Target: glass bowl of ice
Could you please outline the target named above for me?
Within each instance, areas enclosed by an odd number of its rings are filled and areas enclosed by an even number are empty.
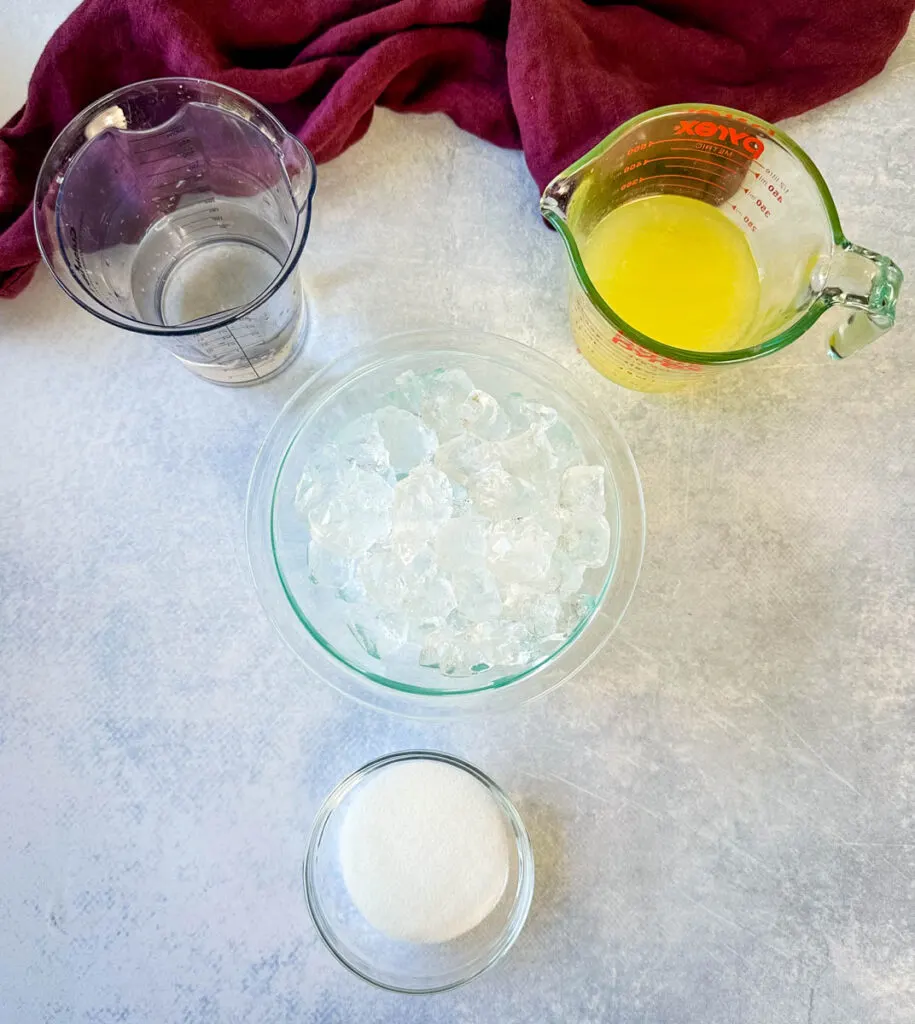
[[[605,644],[633,595],[644,546],[644,510],[638,474],[627,444],[598,401],[555,361],[518,342],[477,332],[442,330],[403,334],[346,354],[306,382],[282,411],[258,454],[248,490],[247,548],[258,594],[277,630],[310,669],[340,690],[385,710],[420,716],[445,716],[514,705],[544,693],[582,669]]]

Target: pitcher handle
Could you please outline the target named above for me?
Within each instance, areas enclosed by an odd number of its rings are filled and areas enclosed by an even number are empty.
[[[902,270],[888,257],[849,242],[845,241],[833,260],[822,295],[827,304],[842,307],[842,320],[834,330],[829,340],[831,355],[837,359],[846,358],[869,344],[892,327],[895,321],[895,307],[903,279]]]
[[[282,159],[299,212],[308,211],[314,194],[317,176],[314,158],[308,148],[295,136],[285,132],[281,145]]]

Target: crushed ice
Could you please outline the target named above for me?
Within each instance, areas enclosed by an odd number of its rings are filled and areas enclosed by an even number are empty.
[[[353,419],[305,468],[295,496],[296,509],[310,527],[309,572],[312,583],[332,588],[352,634],[370,657],[384,659],[412,644],[417,663],[449,677],[464,677],[493,669],[518,670],[539,661],[560,647],[595,606],[595,597],[584,592],[587,572],[607,565],[613,536],[606,515],[604,466],[587,465],[572,431],[553,408],[512,393],[502,402],[478,387],[462,369],[448,369],[421,376],[410,370],[399,376],[381,408]]]

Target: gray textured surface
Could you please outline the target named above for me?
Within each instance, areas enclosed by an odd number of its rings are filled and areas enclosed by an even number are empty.
[[[826,361],[821,333],[690,396],[651,397],[625,392],[594,375],[574,354],[566,331],[564,255],[536,216],[536,193],[518,154],[496,151],[437,118],[407,119],[381,113],[365,141],[322,171],[306,268],[314,314],[312,350],[293,370],[261,388],[227,392],[196,381],[160,350],[92,321],[41,274],[25,295],[0,311],[0,1022],[96,1024],[490,1021],[746,1024],[910,1024],[915,1018],[915,385],[915,287],[903,298],[897,332],[841,366]],[[245,482],[257,445],[278,410],[315,363],[391,330],[435,324],[470,324],[515,336],[556,356],[605,399],[632,445],[643,476],[648,510],[647,560],[634,603],[612,645],[585,676],[517,715],[450,726],[418,725],[370,713],[312,682],[270,629],[249,582],[242,537]],[[538,885],[529,925],[503,967],[460,991],[428,1000],[386,995],[349,976],[319,944],[303,909],[299,869],[309,822],[322,796],[340,777],[372,756],[410,745],[437,745],[474,760],[506,786],[526,815],[537,853]],[[888,253],[914,274],[915,42],[911,35],[878,81],[788,126],[825,172],[851,239]],[[26,70],[60,9],[50,3],[27,23],[17,10],[1,41],[4,114],[19,104]]]

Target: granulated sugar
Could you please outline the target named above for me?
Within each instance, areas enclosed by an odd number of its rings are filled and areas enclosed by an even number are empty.
[[[485,786],[465,771],[440,761],[417,760],[391,764],[369,779],[353,799],[340,831],[340,859],[344,881],[355,906],[373,927],[393,938],[420,943],[447,942],[477,926],[497,905],[506,887],[510,866],[510,843],[502,812]]]

